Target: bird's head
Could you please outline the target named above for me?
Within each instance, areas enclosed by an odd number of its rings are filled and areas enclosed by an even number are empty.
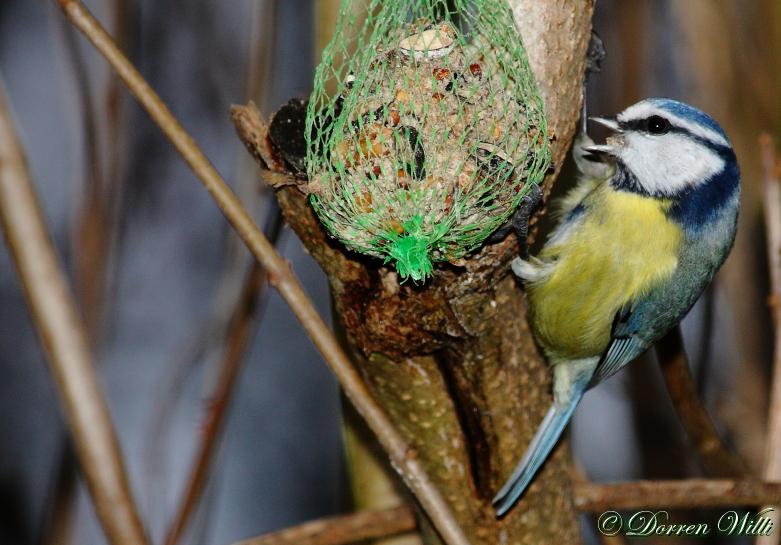
[[[618,167],[618,176],[614,177],[613,184],[624,185],[620,188],[657,197],[674,199],[716,179],[727,170],[737,170],[731,144],[721,127],[710,117],[692,106],[670,99],[653,98],[636,103],[619,114],[615,119],[591,118],[612,130],[614,134],[608,138],[606,144],[592,146],[586,151],[614,158]]]

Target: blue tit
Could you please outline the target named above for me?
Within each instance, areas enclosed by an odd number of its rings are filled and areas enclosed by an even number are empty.
[[[648,349],[685,316],[724,261],[734,241],[739,204],[739,169],[728,136],[712,118],[695,108],[673,100],[655,98],[639,102],[612,119],[592,118],[613,131],[604,145],[595,145],[585,135],[576,143],[575,158],[582,175],[577,186],[561,201],[560,221],[537,257],[513,260],[512,269],[526,286],[530,323],[536,339],[553,368],[553,402],[516,469],[493,501],[500,517],[517,502],[557,442],[585,391],[608,378]]]

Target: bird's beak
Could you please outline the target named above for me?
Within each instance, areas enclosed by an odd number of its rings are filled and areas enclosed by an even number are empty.
[[[609,118],[595,117],[590,117],[589,120],[593,121],[608,128],[609,129],[615,132],[622,132],[619,124],[617,120]]]
[[[622,140],[620,136],[623,131],[616,119],[596,117],[589,117],[590,120],[604,126],[613,132],[618,134],[618,137],[612,136],[607,139],[606,144],[598,145],[593,145],[583,148],[586,152],[596,156],[616,156],[621,145]]]
[[[598,156],[603,155],[616,155],[616,147],[609,145],[593,145],[583,148],[587,153]]]

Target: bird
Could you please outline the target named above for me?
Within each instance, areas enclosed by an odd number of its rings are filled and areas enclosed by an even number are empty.
[[[563,433],[584,393],[607,379],[643,353],[683,319],[724,262],[735,240],[740,196],[740,171],[729,137],[714,119],[693,106],[669,98],[650,98],[630,106],[614,118],[589,118],[612,131],[604,144],[597,144],[582,132],[572,151],[581,177],[575,187],[560,200],[558,224],[537,256],[515,258],[510,266],[525,286],[531,330],[553,370],[553,402],[519,463],[493,501],[497,517],[503,517],[519,500]]]

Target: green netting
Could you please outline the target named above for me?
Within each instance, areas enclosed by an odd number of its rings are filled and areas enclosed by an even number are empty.
[[[421,281],[432,274],[434,261],[455,262],[477,247],[510,216],[532,184],[540,183],[550,163],[544,108],[507,0],[343,0],[335,33],[316,72],[314,90],[308,106],[306,133],[308,139],[307,166],[311,203],[326,228],[349,248],[392,262],[402,277]]]

